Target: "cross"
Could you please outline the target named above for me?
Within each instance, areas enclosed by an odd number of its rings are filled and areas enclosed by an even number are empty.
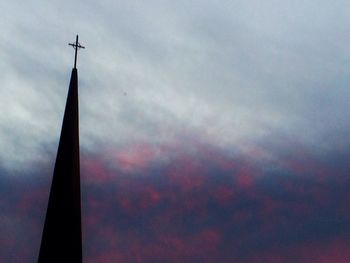
[[[76,42],[74,43],[69,43],[69,45],[73,47],[75,50],[75,55],[74,68],[76,68],[77,58],[77,53],[78,49],[82,48],[85,49],[85,47],[80,45],[80,43],[78,41],[78,35],[76,35]]]

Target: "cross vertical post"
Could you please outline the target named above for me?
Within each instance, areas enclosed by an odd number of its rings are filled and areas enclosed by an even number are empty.
[[[76,39],[75,48],[76,46],[75,51],[75,57],[74,64],[74,68],[76,68],[77,56],[78,47],[77,49],[78,43],[78,35],[77,34]]]
[[[78,41],[78,35],[76,35],[76,42],[74,43],[69,43],[69,45],[73,47],[75,50],[75,57],[74,64],[74,68],[76,68],[77,60],[77,55],[78,49],[82,48],[85,49],[85,47],[81,45],[80,44]]]

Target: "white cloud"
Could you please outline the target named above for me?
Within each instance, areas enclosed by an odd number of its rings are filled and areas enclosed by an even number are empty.
[[[216,143],[232,145],[240,140],[248,140],[267,135],[274,129],[295,136],[305,141],[315,143],[334,130],[347,130],[349,88],[349,59],[350,55],[347,18],[350,13],[350,4],[344,1],[278,1],[274,0],[264,1],[158,1],[87,1],[83,2],[53,1],[29,1],[25,2],[13,1],[0,4],[4,15],[0,18],[3,30],[0,46],[0,69],[4,77],[0,78],[1,99],[1,116],[0,141],[3,151],[0,156],[6,161],[18,156],[27,157],[23,152],[42,151],[40,147],[34,146],[56,142],[61,122],[74,51],[69,49],[67,43],[74,40],[75,33],[79,33],[81,42],[87,47],[79,56],[81,130],[81,144],[86,147],[94,147],[101,143],[119,144],[138,140],[156,142],[169,140],[182,132],[197,133]]]

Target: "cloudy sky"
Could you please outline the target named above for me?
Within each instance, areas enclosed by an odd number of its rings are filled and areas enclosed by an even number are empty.
[[[350,110],[350,2],[343,0],[270,0],[122,1],[65,1],[14,0],[0,2],[0,95],[0,262],[36,262],[39,246],[74,54],[69,44],[79,34],[81,44],[87,47],[79,53],[80,129],[84,255],[85,262],[234,262],[239,263],[330,262],[339,263],[350,262],[350,209],[349,204]]]

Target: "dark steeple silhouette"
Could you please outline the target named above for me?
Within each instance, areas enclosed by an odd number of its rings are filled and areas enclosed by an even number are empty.
[[[44,263],[65,262],[82,263],[82,244],[81,221],[81,205],[80,182],[79,143],[79,122],[78,99],[78,75],[76,65],[78,48],[85,48],[79,44],[77,35],[75,44],[68,44],[73,46],[75,50],[74,68],[72,70],[68,94],[64,116],[59,144],[54,171],[47,210],[42,237],[38,263]]]

